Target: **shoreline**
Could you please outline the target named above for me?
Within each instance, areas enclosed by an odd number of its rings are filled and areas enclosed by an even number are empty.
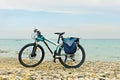
[[[110,62],[94,61],[85,61],[81,67],[73,69],[69,69],[62,66],[59,62],[58,60],[57,63],[52,62],[54,61],[46,61],[44,60],[41,64],[36,67],[32,68],[28,68],[24,67],[19,63],[18,59],[12,58],[0,58],[0,80],[5,80],[3,79],[10,80],[120,80],[120,62]]]
[[[94,58],[88,58],[86,55],[86,61],[97,62],[95,61],[106,62],[120,62],[120,56],[111,56],[111,58],[110,58],[106,59],[108,58],[104,59],[99,59],[101,58],[96,59],[96,57]],[[3,53],[0,53],[0,58],[13,58],[18,59],[18,54],[19,52],[18,51],[14,51],[8,52],[6,53],[4,50]],[[45,54],[44,60],[42,61],[49,61],[53,60],[53,58],[51,54]],[[49,56],[49,58],[46,57]]]

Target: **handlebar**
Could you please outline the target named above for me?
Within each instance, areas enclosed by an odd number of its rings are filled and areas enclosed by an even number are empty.
[[[38,29],[34,29],[34,33],[31,34],[32,39],[36,39],[38,35],[39,37],[41,35],[41,33]]]
[[[34,29],[34,33],[36,33],[38,29]]]
[[[34,33],[37,33],[37,35],[41,35],[41,33],[38,29],[34,29]]]

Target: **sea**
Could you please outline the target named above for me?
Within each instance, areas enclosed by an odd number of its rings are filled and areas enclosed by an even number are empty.
[[[80,39],[80,43],[84,49],[85,51],[86,56],[85,60],[88,61],[120,61],[120,39]],[[21,48],[25,45],[29,43],[33,43],[35,41],[31,39],[0,39],[0,57],[5,57],[18,58],[18,54]],[[44,42],[39,42],[40,45],[44,48],[45,54],[45,60],[51,60],[53,59],[51,54],[47,48],[43,43]],[[54,50],[56,47],[54,45],[50,44],[48,44],[50,48],[54,51]],[[53,39],[50,40],[57,42],[57,40]]]

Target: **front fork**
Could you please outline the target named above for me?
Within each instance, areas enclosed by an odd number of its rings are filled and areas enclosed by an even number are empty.
[[[35,57],[36,55],[36,51],[38,43],[39,42],[35,41],[34,44],[31,55],[31,57]]]

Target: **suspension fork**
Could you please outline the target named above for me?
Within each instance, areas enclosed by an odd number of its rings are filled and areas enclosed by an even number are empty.
[[[35,54],[37,48],[38,42],[36,41],[35,40],[34,44],[31,55],[31,57],[35,57],[36,56],[36,52]]]

